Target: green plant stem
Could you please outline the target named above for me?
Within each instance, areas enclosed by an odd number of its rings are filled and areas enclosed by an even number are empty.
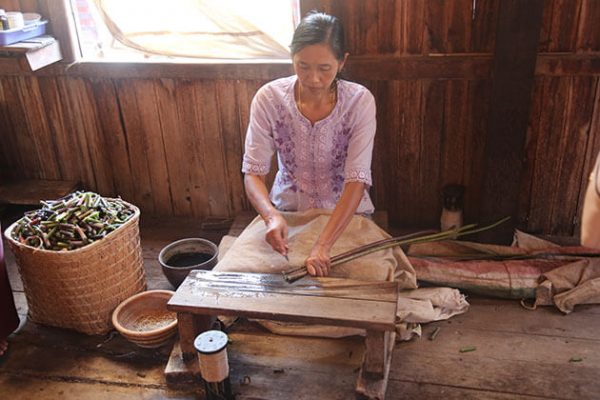
[[[398,246],[454,239],[463,236],[481,232],[494,228],[510,219],[510,217],[506,217],[490,225],[478,228],[476,224],[469,224],[457,229],[453,229],[433,234],[416,237],[413,237],[419,233],[387,239],[362,246],[357,248],[335,256],[331,260],[331,267],[333,267],[372,253],[378,251]],[[283,273],[284,278],[287,282],[292,283],[300,279],[308,274],[306,266],[296,267]]]

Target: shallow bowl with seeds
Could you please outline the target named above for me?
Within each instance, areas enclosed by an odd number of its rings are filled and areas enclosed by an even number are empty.
[[[177,332],[177,320],[176,313],[171,311],[167,310],[167,303],[175,292],[168,290],[151,290],[139,293],[127,299],[117,306],[112,315],[112,321],[114,326],[120,334],[130,341],[141,347],[148,348],[155,348],[169,343],[171,339]]]

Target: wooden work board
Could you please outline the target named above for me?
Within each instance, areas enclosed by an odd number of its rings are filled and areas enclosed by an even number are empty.
[[[169,302],[169,309],[179,312],[191,311],[196,314],[236,316],[242,313],[248,318],[266,319],[338,326],[343,326],[379,330],[394,330],[398,282],[370,282],[346,279],[306,277],[292,284],[286,282],[281,274],[273,274],[218,272],[197,270],[192,272],[176,292]]]

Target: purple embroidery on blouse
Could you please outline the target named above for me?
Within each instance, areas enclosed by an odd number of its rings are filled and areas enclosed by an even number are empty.
[[[282,184],[289,185],[290,190],[296,192],[298,189],[292,177],[297,169],[295,145],[292,136],[292,128],[293,124],[290,121],[290,117],[283,106],[276,106],[277,118],[274,124],[274,139],[280,159],[285,168],[284,174],[278,175]]]
[[[336,198],[340,195],[343,189],[345,179],[344,174],[344,168],[347,157],[349,142],[351,134],[351,129],[347,124],[347,120],[345,117],[342,123],[341,130],[336,133],[333,139],[333,144],[331,164],[331,177],[333,186],[332,190],[336,193]]]

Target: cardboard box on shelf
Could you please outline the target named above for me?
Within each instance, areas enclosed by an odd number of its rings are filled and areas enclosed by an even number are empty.
[[[0,56],[9,57],[17,57],[22,66],[27,70],[34,71],[51,64],[62,59],[59,43],[56,39],[48,35],[43,35],[37,37],[18,42],[10,45],[0,47]]]

